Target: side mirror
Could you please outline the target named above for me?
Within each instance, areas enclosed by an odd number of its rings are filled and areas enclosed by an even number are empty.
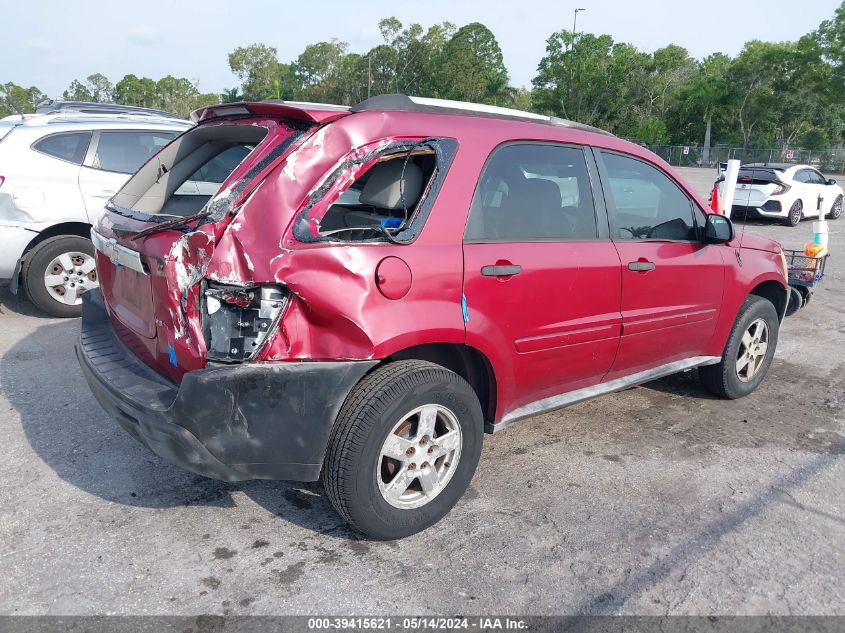
[[[837,181],[835,179],[831,178],[832,179],[828,179],[827,184],[830,185],[835,185]]]
[[[734,229],[731,221],[728,217],[718,214],[709,214],[706,218],[706,223],[704,227],[704,242],[714,244],[726,243],[732,240],[734,236]]]

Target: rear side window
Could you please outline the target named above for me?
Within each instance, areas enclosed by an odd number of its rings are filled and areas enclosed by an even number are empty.
[[[621,240],[669,240],[690,241],[696,239],[696,224],[693,214],[693,204],[689,197],[663,172],[643,161],[613,153],[601,152],[607,175],[609,194],[608,202],[615,220],[614,237]]]
[[[46,137],[35,143],[32,148],[40,152],[78,165],[82,163],[88,148],[92,133],[88,132],[78,132],[54,134]]]
[[[160,150],[177,135],[172,132],[144,131],[105,131],[100,132],[96,150],[91,167],[102,170],[127,174],[132,174],[152,156]]]
[[[590,182],[583,150],[579,148],[535,143],[510,144],[496,150],[484,168],[472,203],[465,239],[469,241],[519,241],[588,240],[597,238],[596,217]]]

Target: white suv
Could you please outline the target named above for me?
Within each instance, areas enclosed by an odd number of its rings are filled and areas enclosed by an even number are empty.
[[[192,126],[191,122],[156,114],[93,114],[61,111],[57,113],[13,116],[0,120],[0,280],[10,280],[11,291],[16,292],[21,284],[32,302],[50,315],[62,317],[78,316],[81,312],[81,294],[98,285],[89,230],[103,212],[105,203],[143,163],[174,138]]]

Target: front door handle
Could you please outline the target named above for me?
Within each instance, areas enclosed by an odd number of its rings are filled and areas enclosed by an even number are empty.
[[[521,266],[517,265],[489,265],[481,267],[481,275],[489,277],[506,277],[516,275],[521,272]]]
[[[627,266],[629,270],[637,272],[647,272],[655,269],[656,265],[652,262],[644,260],[629,262]]]

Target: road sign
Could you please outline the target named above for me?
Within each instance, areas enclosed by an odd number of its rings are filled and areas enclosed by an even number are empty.
[[[689,146],[684,146],[683,149],[683,153],[684,155],[688,155],[690,150]]]
[[[792,160],[794,157],[794,150],[790,149],[789,148],[786,152],[786,156],[787,160]]]

